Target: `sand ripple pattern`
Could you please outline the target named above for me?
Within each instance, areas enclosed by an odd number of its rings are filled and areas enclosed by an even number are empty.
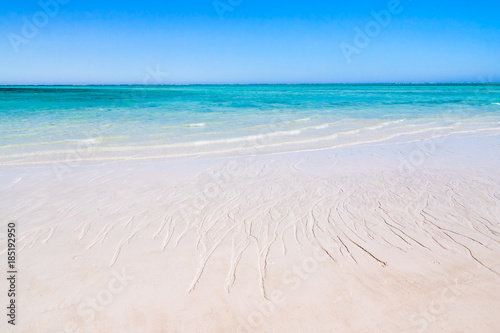
[[[102,181],[102,192],[97,194],[92,188],[63,188],[57,196],[27,205],[22,203],[9,208],[11,215],[20,221],[34,220],[38,216],[45,220],[40,225],[26,228],[18,236],[19,251],[28,251],[36,245],[48,243],[55,237],[65,237],[67,228],[71,228],[74,239],[81,247],[81,258],[89,251],[100,251],[112,267],[132,242],[153,245],[157,252],[166,252],[184,242],[189,242],[198,258],[198,264],[193,273],[193,280],[185,285],[188,292],[195,290],[213,254],[223,244],[230,244],[232,251],[226,281],[220,287],[230,291],[238,276],[238,266],[242,257],[255,245],[259,252],[252,251],[260,276],[257,282],[266,297],[266,276],[271,249],[285,257],[291,244],[323,251],[336,264],[343,262],[359,263],[368,262],[385,267],[391,264],[390,257],[394,250],[404,255],[416,250],[429,254],[448,252],[464,256],[492,274],[499,276],[499,268],[484,260],[481,254],[500,251],[500,177],[491,178],[477,173],[457,173],[432,170],[418,171],[409,176],[403,176],[395,171],[349,174],[332,174],[321,177],[302,172],[299,164],[288,165],[250,164],[226,164],[201,174],[189,184],[170,188],[159,180],[155,186],[145,184],[143,189],[148,196],[140,196],[141,187],[131,185],[107,186],[108,174],[89,174],[81,183]],[[68,191],[79,191],[79,205],[71,204]]]

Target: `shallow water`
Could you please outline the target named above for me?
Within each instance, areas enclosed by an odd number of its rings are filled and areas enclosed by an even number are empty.
[[[98,160],[132,158],[203,155],[208,153],[249,154],[324,148],[401,138],[403,142],[418,133],[419,139],[456,133],[500,134],[500,84],[472,84],[467,85],[227,85],[197,86],[46,86],[0,87],[0,164],[7,165],[78,159]]]

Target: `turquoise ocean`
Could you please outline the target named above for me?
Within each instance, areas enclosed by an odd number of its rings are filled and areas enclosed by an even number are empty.
[[[318,149],[350,145],[416,140],[449,135],[500,135],[500,84],[429,84],[425,85],[204,85],[150,86],[0,86],[0,165],[20,165],[82,160],[99,161],[130,159],[178,157],[194,157],[214,155],[246,155]]]

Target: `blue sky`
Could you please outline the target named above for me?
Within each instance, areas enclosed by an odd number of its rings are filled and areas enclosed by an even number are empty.
[[[496,1],[450,1],[404,0],[344,1],[200,0],[171,1],[167,0],[118,1],[104,0],[41,0],[51,6],[41,6],[38,0],[2,1],[0,12],[0,84],[122,84],[141,83],[156,84],[213,83],[317,83],[388,82],[462,82],[481,81],[488,77],[500,82],[500,4]],[[390,14],[377,21],[372,12]],[[54,1],[59,1],[58,8],[54,8]]]

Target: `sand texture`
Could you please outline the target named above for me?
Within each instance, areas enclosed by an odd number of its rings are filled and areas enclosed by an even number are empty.
[[[2,171],[0,198],[2,224],[16,220],[19,263],[19,319],[15,330],[0,321],[1,332],[427,332],[500,332],[500,137],[451,139],[431,149],[432,142],[347,147],[320,151],[218,159],[131,161],[79,165],[59,179],[48,166],[8,168]],[[1,258],[5,262],[6,229],[2,226],[0,242]],[[1,281],[0,290],[6,290],[6,281]]]

